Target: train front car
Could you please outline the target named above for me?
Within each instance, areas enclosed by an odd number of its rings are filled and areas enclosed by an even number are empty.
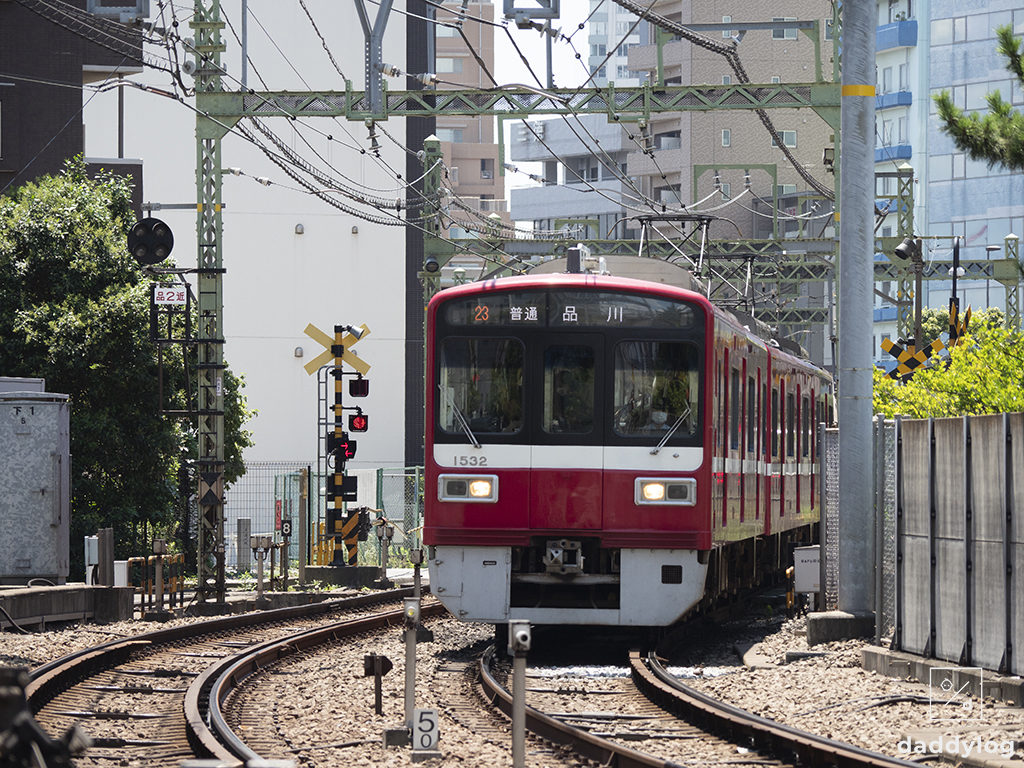
[[[712,434],[706,410],[708,366],[705,361],[714,323],[712,306],[699,294],[635,280],[592,275],[555,275],[504,279],[444,290],[433,298],[428,309],[427,409],[425,529],[432,591],[457,618],[499,624],[513,618],[544,624],[663,626],[674,623],[703,597],[708,549],[712,549],[711,464],[705,452]]]

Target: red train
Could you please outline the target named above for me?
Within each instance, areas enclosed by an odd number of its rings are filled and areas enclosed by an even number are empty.
[[[537,623],[651,627],[671,625],[703,603],[709,604],[784,567],[788,543],[809,540],[819,516],[817,423],[831,418],[831,381],[826,372],[752,333],[742,321],[697,293],[655,283],[591,273],[505,278],[451,288],[432,297],[427,314],[427,403],[425,531],[432,592],[460,619],[500,624],[515,618]]]

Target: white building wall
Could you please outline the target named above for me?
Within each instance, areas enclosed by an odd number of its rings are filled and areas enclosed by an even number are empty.
[[[241,168],[245,176],[224,175],[224,234],[223,238],[225,357],[233,372],[245,375],[247,404],[260,412],[249,424],[257,445],[244,453],[247,460],[315,460],[317,454],[318,382],[302,368],[324,349],[302,332],[311,323],[331,335],[335,324],[367,325],[372,331],[353,350],[372,365],[370,397],[357,402],[370,416],[370,431],[359,436],[359,453],[350,466],[401,466],[404,454],[405,347],[404,343],[405,233],[403,226],[383,226],[343,212],[306,193],[259,150],[235,134],[223,140],[223,166]],[[134,89],[125,89],[125,155],[144,160],[144,200],[166,204],[196,203],[195,114],[187,105]],[[256,71],[266,79],[268,90],[344,90],[344,84],[302,10],[290,3],[250,2],[248,86],[263,89]],[[276,117],[265,121],[299,155],[349,185],[370,187],[383,198],[407,197],[395,177],[405,169],[405,152],[381,134],[381,159],[359,152],[370,145],[362,122],[316,118],[296,122]],[[354,4],[320,0],[305,0],[342,71],[356,89],[363,89],[363,36]],[[90,158],[117,156],[117,94],[85,95],[86,153]],[[170,224],[175,236],[174,258],[180,267],[196,265],[195,210],[164,210],[152,214]],[[404,66],[406,48],[404,2],[397,0],[386,31],[383,60]],[[230,77],[240,76],[240,49],[229,27],[221,35],[228,49],[224,57]],[[224,15],[240,33],[240,0],[223,0]],[[151,71],[136,79],[170,91],[169,75]],[[404,120],[387,120],[386,131],[404,141]],[[386,215],[338,196],[345,205],[381,218]],[[266,188],[253,177],[267,177],[274,183]],[[188,13],[181,16],[182,35],[187,32]],[[371,18],[379,6],[367,4]],[[224,88],[238,88],[227,77]],[[299,135],[314,145],[320,159]]]

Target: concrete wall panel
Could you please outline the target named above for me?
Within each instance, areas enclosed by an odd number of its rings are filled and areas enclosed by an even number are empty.
[[[1012,454],[1011,470],[1012,484],[1012,516],[1008,534],[1011,550],[1011,558],[1013,569],[1011,584],[1011,613],[1010,620],[1012,648],[1017,649],[1013,656],[1010,671],[1014,674],[1024,674],[1024,610],[1021,605],[1024,600],[1024,414],[1015,413],[1008,416],[1010,426],[1011,442],[1014,447]]]
[[[936,593],[935,621],[936,637],[934,656],[957,664],[963,651],[966,638],[966,581],[965,574],[966,560],[963,540],[940,537],[935,538],[936,576]]]
[[[935,457],[935,476],[934,480],[935,496],[933,503],[936,513],[936,537],[954,540],[963,541],[966,533],[965,518],[965,452],[963,419],[934,419]]]
[[[908,537],[925,537],[926,543],[930,524],[929,491],[930,443],[929,421],[925,420],[906,420],[901,422],[902,448],[902,474],[901,479],[903,491],[902,503],[903,509],[903,530]]]
[[[902,607],[902,650],[914,653],[923,654],[928,643],[930,630],[930,562],[928,536],[907,536],[903,542],[903,562],[902,579],[897,598]]]

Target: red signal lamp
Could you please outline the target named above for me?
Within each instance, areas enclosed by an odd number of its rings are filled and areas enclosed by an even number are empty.
[[[350,414],[348,421],[349,430],[353,432],[366,432],[368,429],[368,416],[364,414]]]

